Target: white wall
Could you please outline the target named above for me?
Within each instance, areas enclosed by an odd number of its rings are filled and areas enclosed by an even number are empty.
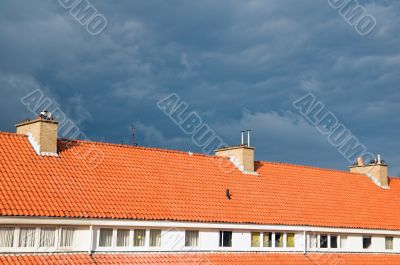
[[[304,252],[304,232],[299,230],[295,231],[295,248],[268,248],[261,246],[255,248],[251,247],[251,232],[277,232],[286,233],[294,230],[283,230],[281,225],[275,230],[271,229],[267,230],[257,229],[234,229],[231,227],[225,230],[233,232],[232,239],[232,247],[219,247],[219,232],[222,228],[195,228],[195,223],[191,223],[186,227],[171,228],[163,226],[161,221],[159,226],[146,226],[144,222],[142,226],[129,226],[81,225],[76,226],[75,241],[74,247],[69,249],[59,249],[58,247],[46,249],[19,249],[15,243],[13,248],[0,248],[0,253],[31,252],[58,252],[65,251],[72,252],[77,251],[89,252],[92,244],[92,250],[100,252],[105,251],[119,251],[133,252],[138,251],[142,252],[177,251],[181,252],[190,251],[241,251],[252,252],[250,251],[272,252],[283,251],[288,252],[293,251],[300,252]],[[394,237],[394,250],[385,250],[385,236],[388,231],[382,231],[382,234],[372,234],[372,244],[371,249],[364,250],[362,244],[362,237],[367,233],[350,233],[344,230],[343,234],[347,235],[346,248],[330,249],[310,249],[307,246],[307,251],[312,252],[369,252],[392,253],[400,253],[400,235],[389,234]],[[98,240],[99,228],[116,228],[131,229],[130,243],[132,246],[133,237],[133,229],[145,229],[147,230],[145,247],[134,248],[133,246],[122,248],[113,247],[109,248],[98,248]],[[199,247],[185,247],[185,230],[199,230]],[[162,229],[162,242],[161,247],[149,247],[149,229]],[[308,230],[307,235],[307,242],[310,242],[310,233]],[[43,227],[43,224],[37,224],[37,231],[40,231],[39,227]],[[116,240],[116,232],[114,232],[114,245]],[[0,226],[13,226],[11,225],[0,224]],[[58,228],[62,226],[51,226]],[[284,240],[286,245],[286,234]],[[16,233],[15,240],[18,240]],[[29,224],[34,227],[34,224]]]

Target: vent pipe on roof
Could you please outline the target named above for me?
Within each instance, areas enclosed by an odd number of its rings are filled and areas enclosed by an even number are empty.
[[[241,145],[244,145],[244,131],[241,131]]]
[[[251,130],[247,130],[247,146],[250,147],[250,134]]]

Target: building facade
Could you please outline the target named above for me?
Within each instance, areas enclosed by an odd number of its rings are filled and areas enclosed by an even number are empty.
[[[351,167],[350,172],[254,160],[254,148],[243,142],[238,146],[221,148],[212,156],[167,150],[74,140],[57,139],[58,123],[45,115],[36,119],[17,124],[17,133],[0,133],[0,264],[258,264],[400,264],[400,180],[388,176],[387,166],[380,158],[368,164],[361,160]]]

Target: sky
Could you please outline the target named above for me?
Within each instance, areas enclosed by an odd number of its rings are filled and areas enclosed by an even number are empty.
[[[400,94],[399,88],[400,70],[400,2],[395,0],[361,1],[357,2],[368,16],[377,22],[370,34],[361,34],[338,11],[329,0],[208,0],[194,1],[128,0],[124,1],[86,0],[106,22],[106,28],[95,36],[88,31],[86,25],[74,17],[64,3],[83,0],[44,0],[40,1],[2,0],[0,4],[0,112],[0,131],[15,131],[14,125],[24,119],[36,116],[20,100],[38,89],[64,112],[90,140],[115,143],[131,143],[131,124],[135,127],[138,145],[196,152],[203,152],[186,133],[157,107],[157,102],[174,93],[230,146],[240,144],[240,130],[252,129],[251,143],[256,149],[256,159],[348,170],[349,162],[336,146],[297,110],[292,104],[309,93],[319,102],[372,154],[380,153],[389,166],[391,175],[400,176],[399,132]]]

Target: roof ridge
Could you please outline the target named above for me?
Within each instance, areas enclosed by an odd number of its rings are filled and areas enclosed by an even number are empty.
[[[189,152],[192,154],[190,155],[199,156],[213,158],[217,156],[198,153],[187,151],[180,150],[161,148],[153,147],[137,146],[127,145],[115,143],[111,143],[96,141],[84,140],[74,139],[60,138],[57,140],[61,141],[70,142],[75,142],[80,143],[97,145],[104,146],[108,146],[121,147],[131,149],[136,149],[152,151],[163,152],[167,153],[188,154]]]
[[[355,174],[359,174],[357,173],[351,173],[353,172],[337,169],[325,168],[314,166],[307,165],[293,164],[284,162],[270,161],[264,161],[260,160],[262,161],[255,161],[258,162],[268,164],[282,165],[287,166],[297,167],[310,169],[317,170],[335,172],[344,173]]]
[[[12,136],[17,137],[27,138],[28,136],[24,134],[20,134],[13,132],[4,132],[0,131],[0,135]]]

